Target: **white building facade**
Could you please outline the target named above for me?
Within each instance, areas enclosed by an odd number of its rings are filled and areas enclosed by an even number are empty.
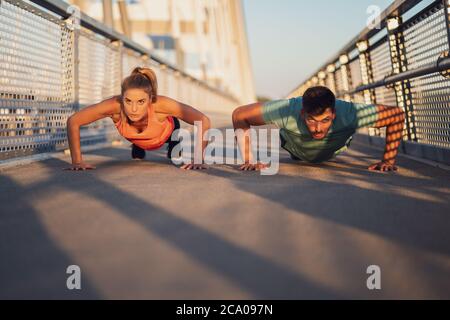
[[[124,26],[124,16],[129,27],[131,38],[141,45],[151,50],[153,54],[162,58],[195,77],[204,80],[211,85],[232,95],[242,104],[251,103],[256,101],[253,77],[245,25],[245,20],[241,0],[123,0],[121,8],[118,0],[72,0],[68,2],[78,5],[84,13],[100,21],[110,24],[119,32],[126,33]],[[126,6],[126,12],[123,11]]]

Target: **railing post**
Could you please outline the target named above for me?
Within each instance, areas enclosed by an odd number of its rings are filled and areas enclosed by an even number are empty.
[[[80,89],[79,72],[80,67],[79,46],[80,31],[79,29],[75,29],[73,33],[74,57],[73,62],[74,60],[74,100],[76,108],[76,110],[79,110],[80,106],[80,97],[79,93]]]
[[[359,53],[359,57],[362,80],[363,85],[367,85],[373,83],[373,76],[371,60],[370,55],[368,49],[369,49],[369,45],[367,40],[363,41],[360,41],[357,46]],[[366,104],[372,104],[376,102],[375,90],[371,89],[372,90],[364,90],[363,94],[364,96],[364,100]]]
[[[122,81],[122,80],[126,75],[125,76],[123,70],[124,60],[123,62],[124,56],[124,46],[122,41],[120,40],[113,40],[115,41],[111,41],[112,46],[116,48],[117,48],[118,56],[118,64],[117,68],[119,69],[117,73],[115,74],[118,78],[117,81],[118,87],[114,88],[117,90],[120,90],[120,85]]]
[[[444,10],[446,25],[447,32],[448,46],[450,49],[450,0],[442,0],[444,5]]]
[[[336,69],[334,64],[329,64],[326,69],[327,75],[327,84],[328,88],[334,92],[336,94],[337,94],[336,90],[335,75],[335,69]]]
[[[80,20],[80,12],[78,6],[69,6],[71,16],[64,20],[65,25],[61,28],[67,27],[71,32],[72,54],[72,64],[71,69],[73,80],[73,107],[75,112],[80,109],[79,92],[80,87],[79,82],[79,67],[80,63],[79,52],[79,47],[80,27],[81,29]]]
[[[398,74],[408,70],[408,65],[406,57],[406,51],[403,33],[400,27],[402,23],[401,17],[396,17],[388,19],[387,24],[389,39],[389,45],[390,49],[393,74]],[[413,141],[417,141],[412,100],[412,96],[410,82],[408,79],[400,82],[395,83],[394,86],[398,106],[404,109],[406,114],[405,129],[408,140]]]
[[[326,73],[322,71],[321,70],[318,74],[319,84],[320,86],[324,86],[326,85],[325,81],[326,77]]]
[[[182,100],[180,96],[182,95],[182,81],[183,77],[181,76],[180,72],[176,71],[174,73],[175,84],[174,87],[176,91],[174,94],[175,99]]]
[[[341,64],[340,71],[343,83],[343,89],[345,93],[343,99],[347,101],[350,101],[351,99],[350,95],[348,93],[350,90],[352,81],[351,76],[351,75],[348,64],[349,60],[348,54],[344,54],[340,56],[339,60]]]
[[[372,65],[369,50],[369,44],[367,40],[357,42],[357,48],[359,52],[359,57],[362,80],[363,85],[367,85],[373,82],[373,76]],[[376,100],[375,89],[371,89],[369,90],[364,90],[363,94],[364,98],[364,102],[367,104],[375,104]],[[380,136],[380,129],[374,128],[368,128],[369,136]]]

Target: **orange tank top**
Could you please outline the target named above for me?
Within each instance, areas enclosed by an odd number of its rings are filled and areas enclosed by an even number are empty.
[[[135,128],[132,127],[128,122],[127,118],[122,109],[121,109],[119,121],[115,125],[119,133],[126,139],[137,146],[145,150],[152,150],[159,149],[170,137],[175,127],[173,118],[169,116],[162,122],[159,121],[156,116],[153,107],[149,106],[148,109],[148,124],[145,130],[140,133],[137,133]]]

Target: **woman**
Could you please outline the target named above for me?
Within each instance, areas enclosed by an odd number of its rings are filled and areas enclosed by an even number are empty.
[[[171,153],[173,148],[178,142],[171,140],[172,132],[180,127],[178,118],[192,125],[197,121],[202,121],[202,138],[210,126],[210,119],[199,111],[191,107],[164,96],[158,96],[156,75],[150,68],[137,68],[133,70],[132,74],[121,83],[121,96],[116,96],[83,109],[70,116],[67,122],[67,130],[72,162],[68,170],[83,170],[96,169],[92,165],[85,163],[82,158],[80,144],[80,127],[109,116],[113,121],[119,133],[126,139],[132,142],[132,159],[144,159],[146,150],[157,150],[167,142],[169,143],[168,158],[171,159]],[[203,164],[185,164],[180,168],[189,170],[206,169]],[[207,142],[202,140],[202,151],[205,149]]]

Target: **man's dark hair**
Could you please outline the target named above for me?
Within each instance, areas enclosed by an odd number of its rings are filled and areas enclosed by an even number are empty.
[[[315,86],[317,87],[312,87],[306,90],[302,98],[303,110],[308,114],[315,116],[322,114],[326,111],[327,108],[331,108],[332,111],[335,112],[335,103],[336,99],[334,94],[331,90],[326,87],[320,86]]]

